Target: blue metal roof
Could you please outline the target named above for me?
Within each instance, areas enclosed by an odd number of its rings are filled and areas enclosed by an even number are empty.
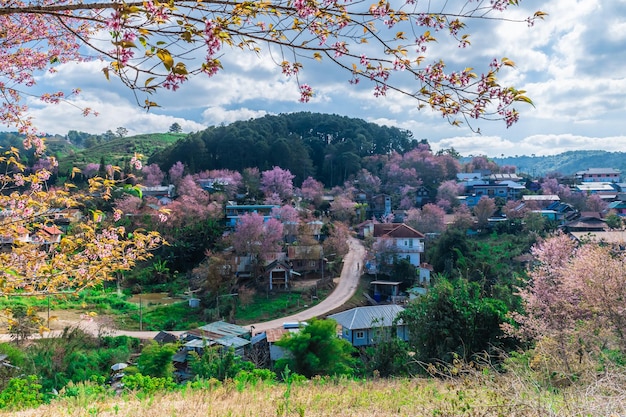
[[[344,328],[352,330],[359,329],[365,329],[379,327],[390,327],[400,312],[404,311],[404,308],[398,305],[393,304],[389,305],[381,305],[375,306],[359,307],[339,313],[328,316],[328,318],[333,319]]]

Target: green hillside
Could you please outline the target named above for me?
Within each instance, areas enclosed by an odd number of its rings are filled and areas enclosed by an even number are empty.
[[[155,133],[151,134],[144,134],[120,138],[115,138],[109,141],[79,151],[75,151],[64,157],[60,158],[59,163],[59,172],[63,173],[69,170],[73,167],[82,167],[89,163],[99,163],[102,158],[108,164],[123,166],[124,162],[129,160],[135,153],[143,155],[147,159],[151,155],[169,146],[186,137],[186,134],[180,133]]]

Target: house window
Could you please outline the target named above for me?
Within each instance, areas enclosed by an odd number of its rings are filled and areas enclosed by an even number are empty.
[[[410,239],[408,240],[409,248],[413,248],[413,239]]]
[[[359,339],[363,339],[365,336],[365,332],[363,331],[357,331],[356,334],[356,338]]]

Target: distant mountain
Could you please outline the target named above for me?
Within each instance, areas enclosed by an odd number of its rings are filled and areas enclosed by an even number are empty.
[[[492,158],[499,166],[506,165],[516,166],[519,172],[525,173],[535,176],[542,176],[548,173],[557,172],[566,176],[572,175],[577,172],[590,168],[610,168],[619,169],[626,174],[626,152],[610,152],[598,150],[583,150],[579,151],[570,151],[556,155],[550,156],[522,156],[499,158]]]

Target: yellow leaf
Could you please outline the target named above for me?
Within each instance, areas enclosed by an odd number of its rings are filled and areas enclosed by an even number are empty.
[[[322,59],[322,57],[320,53],[316,52],[313,55],[314,59],[319,60],[317,61],[321,61]]]
[[[165,49],[159,49],[157,52],[157,56],[163,63],[165,67],[168,71],[171,69],[174,64],[174,61],[169,51]]]
[[[104,74],[107,80],[109,80],[109,69],[106,67],[102,69],[102,71]]]
[[[503,57],[501,61],[502,61],[502,64],[506,66],[515,67],[515,63],[509,59],[505,57]]]
[[[533,102],[532,101],[529,97],[521,95],[515,97],[514,101],[521,101],[525,102],[534,106]]]

